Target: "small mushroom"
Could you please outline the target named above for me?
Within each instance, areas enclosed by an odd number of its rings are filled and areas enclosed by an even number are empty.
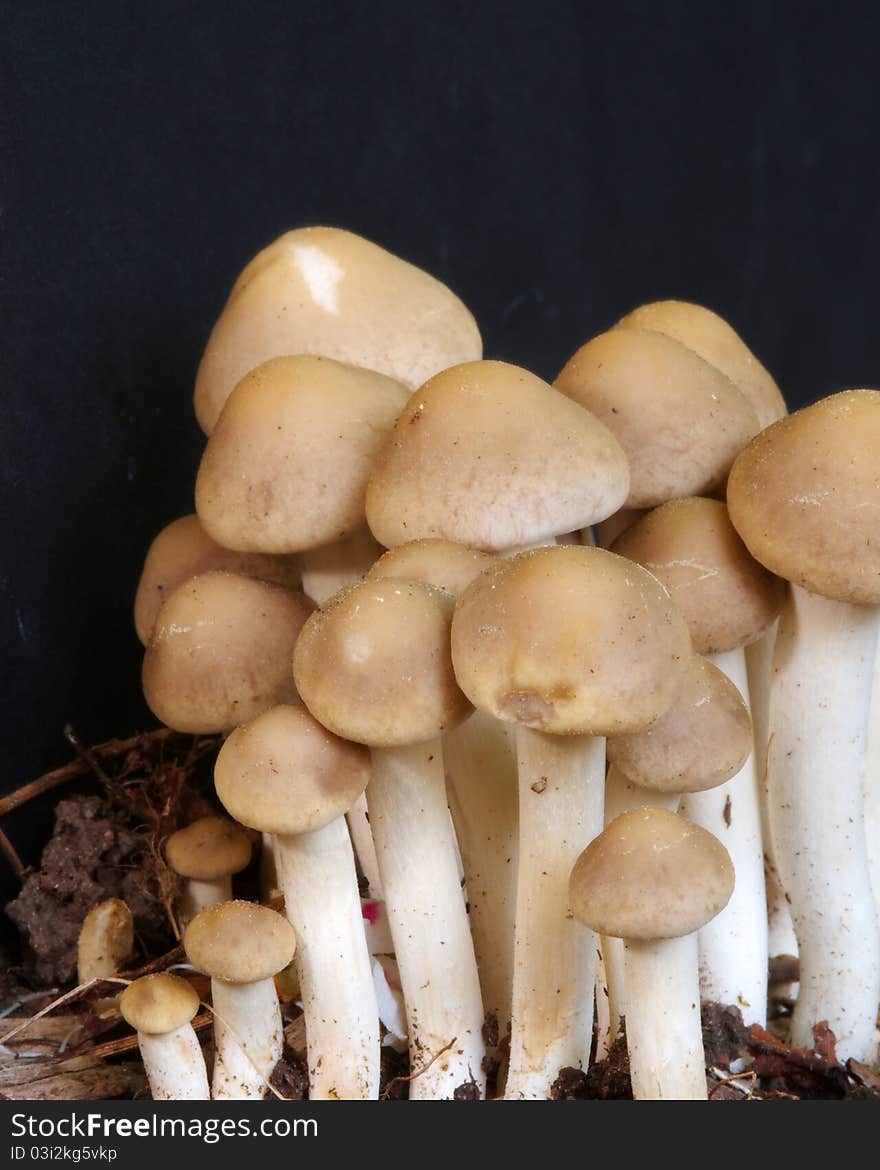
[[[153,1100],[210,1100],[205,1060],[191,1021],[198,1011],[199,997],[192,985],[184,979],[169,973],[145,975],[127,986],[120,997],[119,1005],[122,1016],[137,1032],[139,1046]]]
[[[296,948],[296,935],[285,918],[271,909],[244,901],[230,901],[207,908],[190,921],[184,936],[184,946],[188,959],[196,969],[211,977],[215,1048],[212,1099],[259,1099],[264,1096],[269,1078],[283,1051],[283,1027],[274,977],[290,963]]]
[[[126,902],[117,898],[110,898],[99,903],[90,909],[84,920],[79,933],[77,965],[78,983],[83,984],[93,979],[115,976],[132,953],[134,942],[134,930],[132,914]]]
[[[196,914],[212,905],[232,899],[232,876],[246,868],[251,859],[252,850],[251,841],[239,825],[222,817],[206,816],[177,831],[168,838],[165,845],[166,860],[170,868],[185,880],[177,909],[178,923],[182,931]]]

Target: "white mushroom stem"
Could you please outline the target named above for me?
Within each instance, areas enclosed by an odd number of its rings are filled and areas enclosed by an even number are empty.
[[[307,550],[300,553],[303,592],[320,606],[338,591],[363,579],[373,564],[384,551],[373,536],[368,527],[365,525],[343,539],[321,547]]]
[[[800,988],[792,1022],[792,1044],[811,1047],[813,1025],[826,1020],[836,1036],[838,1057],[865,1060],[872,1043],[880,994],[880,941],[869,879],[865,831],[863,789],[866,764],[866,739],[873,672],[878,641],[879,609],[826,600],[793,585],[780,620],[771,693],[768,779],[771,823],[780,875],[789,898],[799,946]]]
[[[867,740],[867,764],[865,776],[865,817],[869,872],[878,922],[880,922],[880,645],[875,658]]]
[[[682,813],[718,838],[727,849],[735,870],[735,887],[727,906],[699,932],[700,980],[702,998],[739,1008],[746,1024],[766,1024],[768,953],[766,895],[760,809],[754,751],[737,774],[728,781],[707,791],[687,794],[682,798]],[[748,706],[749,692],[744,651],[739,649],[707,656],[734,683]]]
[[[447,804],[442,747],[439,739],[411,747],[372,749],[373,770],[367,797],[388,916],[406,1006],[411,1067],[410,1100],[451,1099],[457,1087],[473,1082],[485,1093],[483,1022],[483,1008],[473,945],[458,872],[457,852]]]
[[[518,800],[516,759],[508,726],[477,710],[463,723],[446,734],[444,746],[447,793],[463,865],[473,943],[480,979],[484,1011],[497,1020],[499,1038],[503,1040],[510,1028],[518,840]]]
[[[370,825],[366,797],[362,794],[346,814],[346,818],[353,847],[363,876],[367,883],[371,897],[380,901],[384,900],[375,847]]]
[[[231,899],[232,895],[232,878],[228,875],[213,880],[184,878],[177,908],[178,925],[182,932],[191,919],[203,910],[209,907]]]
[[[645,941],[625,941],[625,957],[629,1005],[626,1023],[633,1095],[636,1100],[706,1100],[707,1086],[701,1025],[697,934],[690,934],[680,938]]]
[[[266,1092],[268,1080],[282,1054],[283,1046],[283,1029],[279,1003],[273,978],[265,979],[249,984],[234,984],[214,978],[212,982],[212,1003],[214,1014],[215,1059],[212,1080],[212,1098],[216,1100],[262,1099]]]
[[[599,945],[602,959],[596,982],[596,1002],[607,1005],[607,1028],[598,1028],[596,1060],[604,1059],[620,1030],[620,1022],[626,1015],[626,989],[623,939],[601,936]],[[657,807],[676,812],[681,799],[680,795],[642,787],[629,781],[620,770],[611,764],[606,775],[604,826],[623,813],[639,807]]]
[[[138,1042],[153,1100],[210,1100],[210,1095],[205,1060],[195,1032],[191,1024],[187,1023],[171,1032],[157,1035],[138,1032]]]
[[[297,935],[296,963],[299,977],[306,1026],[310,1100],[373,1100],[378,1098],[380,1049],[377,1005],[350,837],[343,817],[338,817],[322,828],[306,834],[275,836],[276,857],[286,914]]]
[[[562,1067],[587,1068],[591,1044],[597,936],[572,919],[569,900],[569,876],[578,856],[603,828],[605,741],[602,737],[554,736],[520,726],[517,730],[520,807],[520,842],[515,941],[511,1049],[505,1099],[549,1099],[551,1086]]]

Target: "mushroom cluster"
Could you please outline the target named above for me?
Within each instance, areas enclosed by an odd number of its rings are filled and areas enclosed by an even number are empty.
[[[151,545],[138,592],[136,628],[145,645],[144,692],[154,713],[172,729],[226,735],[214,772],[220,815],[193,824],[167,842],[167,861],[184,880],[179,910],[188,960],[211,979],[215,1032],[214,1097],[262,1097],[283,1044],[275,977],[294,961],[305,1024],[311,1098],[377,1099],[381,1046],[406,1034],[410,1099],[547,1099],[560,1070],[600,1059],[625,1024],[635,1097],[706,1099],[700,997],[736,1007],[747,1023],[766,1024],[768,959],[778,938],[802,961],[794,1039],[828,1019],[845,1057],[871,1058],[880,995],[876,905],[880,855],[864,829],[880,822],[880,733],[868,734],[880,594],[880,391],[841,393],[789,418],[775,382],[729,325],[704,307],[673,301],[642,306],[576,351],[552,386],[521,367],[483,359],[480,335],[468,308],[441,282],[349,231],[313,227],[285,233],[243,269],[215,326],[196,378],[195,412],[208,437],[194,489],[197,514],[172,522]],[[139,1034],[155,1096],[208,1095],[189,1021],[198,1003],[169,976],[126,990],[122,1009]],[[233,880],[262,834],[264,900],[283,894],[283,912],[234,899]],[[178,1072],[160,1067],[174,1045],[186,1054]]]

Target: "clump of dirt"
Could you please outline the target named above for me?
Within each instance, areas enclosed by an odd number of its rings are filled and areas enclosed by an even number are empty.
[[[389,1100],[393,1101],[408,1100],[409,1094],[409,1087],[410,1065],[407,1051],[399,1052],[389,1046],[382,1046],[380,1054],[380,1081],[379,1100]]]
[[[750,1036],[738,1008],[704,1001],[701,1006],[701,1018],[705,1056],[707,1067],[719,1067],[725,1069],[735,1060],[747,1058],[750,1054]]]
[[[473,1079],[456,1087],[453,1096],[453,1100],[458,1101],[478,1101],[482,1099],[480,1088]]]
[[[285,1043],[282,1057],[276,1066],[270,1079],[271,1086],[275,1089],[287,1100],[301,1101],[308,1099],[308,1070],[303,1054],[297,1052],[289,1045]]]

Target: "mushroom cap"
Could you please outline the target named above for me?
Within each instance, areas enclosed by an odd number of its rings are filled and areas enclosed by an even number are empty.
[[[367,579],[388,578],[423,581],[436,586],[457,597],[477,575],[494,562],[494,558],[489,554],[439,538],[428,538],[409,542],[388,550],[373,565],[367,575]]]
[[[143,976],[127,986],[119,998],[119,1009],[126,1022],[140,1033],[156,1035],[172,1032],[190,1022],[197,1013],[199,1006],[199,997],[195,989],[187,980],[171,973],[157,973]]]
[[[110,898],[102,901],[91,908],[84,918],[78,937],[78,981],[83,984],[92,978],[111,976],[115,974],[131,953],[134,945],[134,926],[132,912],[124,899]]]
[[[753,556],[771,571],[813,593],[854,604],[878,604],[880,594],[880,390],[861,389],[839,392],[781,420],[758,435],[736,460],[728,484],[728,505],[732,522]]]
[[[204,530],[196,514],[190,514],[173,521],[158,534],[149,548],[138,585],[134,606],[134,620],[138,636],[144,647],[149,643],[161,605],[176,587],[193,577],[209,571],[220,570],[252,577],[293,589],[298,588],[301,581],[297,557],[236,552],[219,546]]]
[[[500,361],[477,361],[456,366],[435,376],[411,397],[378,457],[367,491],[367,521],[379,542],[389,548],[417,538],[440,537],[482,550],[503,550],[538,542],[587,526],[614,513],[625,501],[629,486],[626,458],[612,432],[591,414],[524,369]]]
[[[785,585],[753,558],[736,532],[724,503],[697,497],[671,501],[651,511],[616,539],[612,550],[644,566],[666,586],[687,621],[696,653],[703,654],[724,652],[756,641],[775,620],[784,597]]]
[[[208,881],[235,874],[246,868],[251,859],[252,847],[249,837],[239,825],[222,817],[205,816],[170,835],[165,844],[166,861],[172,870],[183,877]]]
[[[287,354],[317,354],[383,373],[414,388],[442,368],[482,356],[482,343],[475,320],[464,304],[441,281],[354,233],[327,227],[309,227],[287,232],[258,254],[241,273],[211,334],[196,377],[194,404],[200,427],[209,435],[232,388],[251,370],[268,359]]]
[[[499,562],[476,578],[459,599],[452,627],[452,656],[459,685],[474,705],[502,720],[558,734],[616,735],[640,729],[654,722],[675,699],[692,652],[686,625],[663,586],[645,570],[605,550],[571,545],[543,548]]]
[[[676,793],[701,791],[720,785],[738,773],[753,749],[753,731],[748,709],[737,688],[720,669],[704,658],[694,654],[687,671],[678,698],[654,724],[639,733],[607,739],[607,758],[633,783],[645,788]]]
[[[320,725],[303,706],[277,706],[236,729],[226,740],[216,760],[214,776],[218,798],[230,814],[253,829],[276,834],[295,834],[317,830],[347,811],[366,788],[370,773],[369,754],[364,748],[339,738]]]
[[[246,901],[236,900],[212,905],[198,914],[189,922],[184,935],[183,944],[188,958],[196,969],[220,981],[238,984],[254,983],[273,977],[288,965],[296,950],[296,936],[293,928],[286,918],[270,908]]]
[[[230,394],[203,453],[196,484],[196,508],[206,531],[224,547],[252,552],[289,553],[319,547],[345,537],[364,524],[364,504],[367,482],[377,453],[410,395],[407,387],[379,373],[317,356],[302,355],[273,358],[249,372]]]
[[[339,592],[320,610],[315,612],[303,628],[294,651],[294,675],[300,696],[318,721],[338,735],[372,747],[404,746],[428,741],[463,720],[472,709],[454,679],[449,642],[454,599],[444,591],[423,582],[383,579],[366,581]]]
[[[709,493],[721,487],[736,456],[759,428],[756,412],[744,394],[723,373],[676,340],[664,334],[628,328],[615,328],[594,338],[577,351],[561,371],[553,385],[599,417],[617,437],[630,463],[631,486],[625,505],[630,508],[651,507],[677,497]]]
[[[773,378],[731,326],[712,310],[696,304],[675,300],[664,300],[639,306],[617,322],[616,328],[634,328],[661,333],[673,338],[693,351],[728,377],[743,393],[756,411],[760,427],[764,428],[787,414],[785,401]]]
[[[693,933],[713,919],[729,901],[734,885],[734,869],[726,849],[712,834],[682,816],[659,808],[636,808],[617,817],[582,853],[573,867],[570,882],[570,905],[575,918],[600,934],[635,941],[675,938]]]
[[[290,660],[297,635],[313,606],[304,595],[236,574],[213,572],[195,577],[174,590],[161,609],[144,659],[142,676],[145,699],[156,716],[169,727],[194,734],[225,731],[278,703],[296,701],[296,692],[290,673]]]

